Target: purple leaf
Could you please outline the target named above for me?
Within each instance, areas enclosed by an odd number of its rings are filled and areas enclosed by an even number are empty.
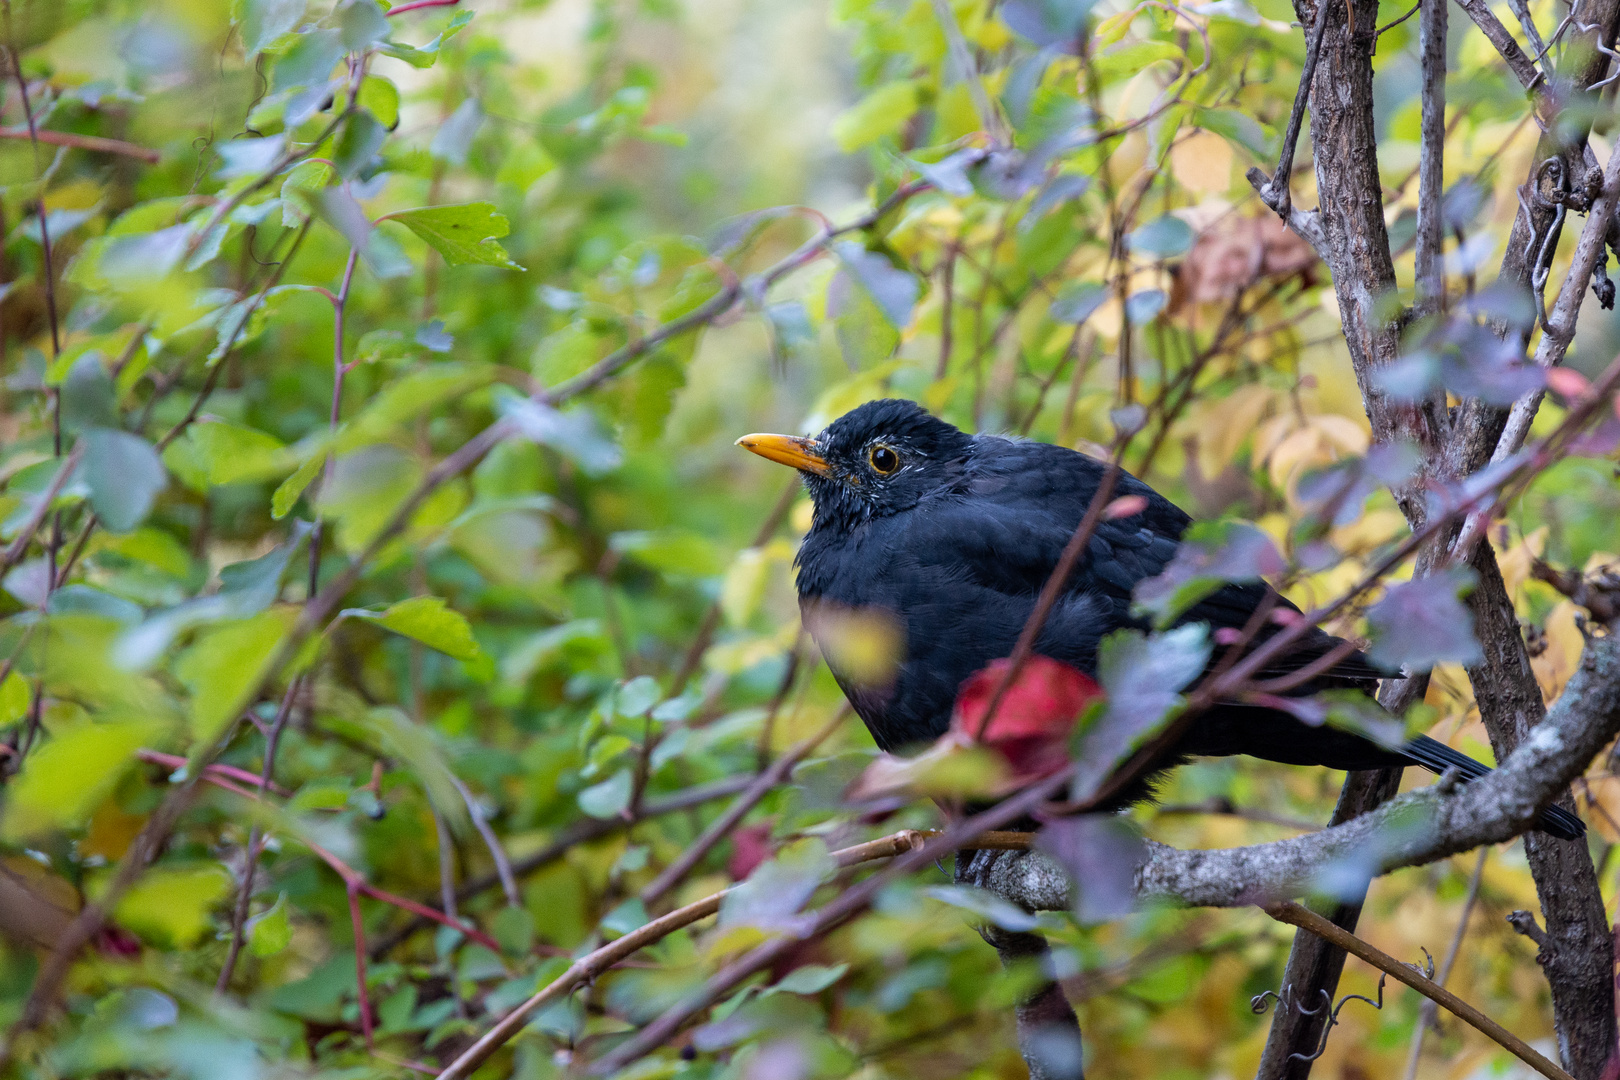
[[[1054,858],[1065,869],[1074,884],[1073,894],[1075,916],[1082,922],[1098,922],[1127,916],[1135,906],[1135,875],[1147,858],[1147,848],[1140,836],[1119,817],[1109,814],[1092,814],[1054,820],[1042,829],[1037,839],[1037,848]]]
[[[808,902],[818,887],[836,871],[837,867],[821,840],[812,838],[795,842],[782,849],[775,857],[756,868],[747,881],[731,890],[724,899],[719,914],[719,926],[724,929],[740,925],[750,925],[769,930],[790,929],[798,925],[797,915]]]
[[[1098,680],[1109,694],[1103,712],[1084,731],[1076,758],[1081,763],[1072,788],[1076,798],[1084,798],[1139,746],[1158,732],[1181,702],[1180,691],[1202,673],[1212,650],[1204,624],[1193,624],[1150,636],[1131,630],[1120,630],[1106,637],[1100,646]]]
[[[870,297],[890,324],[899,330],[909,323],[918,292],[918,285],[914,276],[897,268],[880,254],[866,250],[856,242],[838,244],[836,249],[846,272]]]
[[[1404,667],[1408,672],[1426,671],[1439,662],[1453,662],[1466,665],[1480,662],[1483,654],[1474,636],[1472,616],[1457,595],[1472,588],[1475,579],[1471,571],[1455,567],[1446,572],[1396,585],[1366,613],[1374,642],[1367,655],[1376,664],[1392,669]]]
[[[1240,521],[1194,525],[1163,573],[1138,583],[1133,595],[1138,609],[1154,614],[1161,626],[1171,623],[1189,608],[1227,582],[1259,580],[1282,572],[1286,564],[1270,537],[1254,525]]]

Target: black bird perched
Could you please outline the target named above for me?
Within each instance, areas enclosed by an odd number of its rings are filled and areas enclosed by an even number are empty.
[[[904,642],[892,677],[876,688],[851,669],[817,618],[806,619],[844,692],[885,751],[936,739],[947,730],[958,689],[969,676],[1011,652],[1048,578],[1099,487],[1106,466],[1084,454],[1049,444],[965,433],[905,399],[869,401],[837,420],[815,439],[763,434],[744,436],[739,446],[801,471],[814,504],[814,519],[797,557],[799,599],[808,616],[822,606],[883,612],[897,621]],[[1101,638],[1121,627],[1146,627],[1131,611],[1134,585],[1165,570],[1192,519],[1149,486],[1121,472],[1115,496],[1141,495],[1147,506],[1134,515],[1100,523],[1036,642],[1035,651],[1094,675]],[[1306,724],[1284,711],[1224,702],[1195,718],[1164,768],[1196,755],[1250,755],[1283,763],[1360,770],[1417,764],[1438,773],[1455,766],[1465,780],[1484,776],[1490,768],[1424,735],[1392,751],[1347,730]],[[1228,584],[1190,609],[1181,620],[1241,629],[1271,589],[1263,583]],[[1341,687],[1373,693],[1380,672],[1357,652],[1295,690],[1300,695]],[[1304,667],[1342,642],[1314,627],[1267,678]],[[1585,834],[1582,821],[1558,807],[1548,807],[1536,824],[1550,835],[1573,840]]]

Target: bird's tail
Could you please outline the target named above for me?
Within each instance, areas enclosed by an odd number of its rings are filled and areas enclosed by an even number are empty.
[[[1409,760],[1438,774],[1456,766],[1464,780],[1480,779],[1492,771],[1490,767],[1428,736],[1418,736],[1405,744],[1400,750]],[[1548,806],[1541,811],[1534,823],[1539,830],[1560,839],[1577,840],[1585,836],[1585,824],[1576,816],[1557,806]]]

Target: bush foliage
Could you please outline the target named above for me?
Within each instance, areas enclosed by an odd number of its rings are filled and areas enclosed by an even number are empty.
[[[546,1007],[478,1075],[551,1078],[590,1061],[848,880],[827,851],[940,820],[930,801],[850,808],[842,792],[876,752],[800,631],[790,563],[809,508],[790,477],[730,446],[751,430],[810,431],[874,395],[912,396],[956,423],[1105,451],[1126,428],[1125,464],[1202,518],[1245,518],[1285,557],[1287,592],[1304,606],[1338,596],[1406,530],[1373,481],[1324,517],[1320,471],[1367,453],[1369,432],[1321,264],[1253,200],[1242,171],[1273,166],[1305,50],[1279,0],[1172,2],[633,0],[161,3],[19,1],[7,6],[0,261],[3,819],[0,824],[0,1019],[16,1076],[391,1077],[437,1069],[587,950],[744,878],[722,909]],[[930,868],[883,890],[873,912],[797,949],[627,1076],[1021,1076],[1010,1008],[1034,974],[1002,968],[974,931],[986,909]],[[1265,1038],[1249,998],[1278,984],[1288,933],[1259,913],[1154,909],[1101,923],[1043,915],[1098,1077],[1245,1075]],[[1364,934],[1403,960],[1445,952],[1461,916],[1473,931],[1449,985],[1529,1038],[1551,1032],[1532,947],[1500,918],[1535,897],[1519,847],[1492,852],[1465,911],[1473,855],[1377,882]],[[1522,617],[1542,635],[1536,674],[1554,696],[1581,649],[1572,604],[1528,575],[1533,554],[1579,567],[1615,547],[1613,455],[1566,460],[1538,479],[1494,536]],[[1500,252],[1534,140],[1518,91],[1478,33],[1456,40],[1447,172],[1456,206],[1455,289]],[[1225,758],[1184,768],[1135,821],[1184,848],[1274,839],[1325,816],[1339,777]],[[1415,20],[1379,40],[1379,129],[1392,234],[1411,233],[1418,123]],[[1321,1075],[1390,1075],[1405,1059],[1420,999],[1391,993],[1381,1012],[1352,1003],[1331,1035]],[[1459,667],[1473,639],[1411,629],[1439,667],[1419,726],[1471,753],[1489,753]],[[789,752],[804,760],[676,880],[660,879],[760,770]],[[1449,1021],[1425,1044],[1436,1075],[1473,1075],[1501,1050]],[[1606,773],[1587,788],[1605,860],[1620,789]],[[60,946],[91,902],[110,916],[64,970]],[[1607,315],[1572,363],[1600,369]],[[1344,988],[1371,994],[1375,979],[1352,961]],[[1354,609],[1334,629],[1367,631]]]

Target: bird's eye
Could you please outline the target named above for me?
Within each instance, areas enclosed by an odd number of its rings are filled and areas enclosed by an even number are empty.
[[[880,475],[889,476],[900,468],[900,460],[896,451],[888,446],[879,444],[869,450],[868,458],[869,464],[874,471]]]

